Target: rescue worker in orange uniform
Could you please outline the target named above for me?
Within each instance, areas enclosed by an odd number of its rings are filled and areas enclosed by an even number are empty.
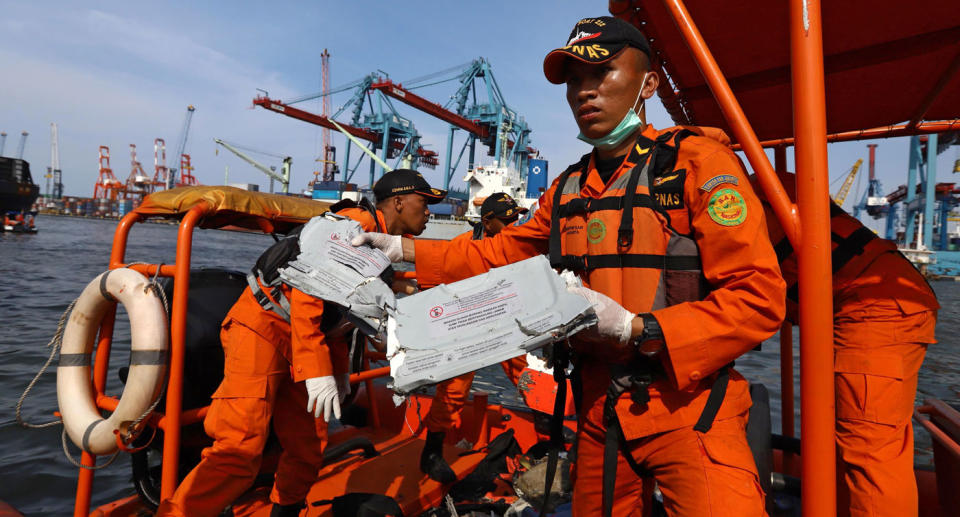
[[[898,251],[895,243],[881,238],[835,204],[831,204],[832,262],[833,276],[836,419],[838,462],[838,517],[918,516],[918,498],[913,458],[914,454],[912,416],[919,371],[928,345],[936,342],[934,335],[938,305],[935,294],[917,269]],[[787,287],[787,320],[798,324],[797,258],[770,206],[764,202],[770,237],[775,246]],[[790,198],[796,200],[795,175],[782,173],[780,178]]]
[[[578,417],[578,451],[574,474],[573,515],[580,516],[644,514],[643,477],[657,481],[669,516],[765,516],[764,495],[744,432],[751,399],[747,381],[731,367],[732,361],[775,333],[784,317],[785,286],[765,226],[763,209],[721,131],[704,128],[655,129],[644,122],[642,100],[652,97],[660,81],[650,65],[650,47],[641,32],[622,20],[603,16],[578,21],[565,46],[549,53],[543,65],[549,81],[566,85],[567,100],[584,139],[595,149],[566,170],[539,200],[539,208],[526,224],[506,228],[495,238],[452,242],[417,240],[370,233],[355,238],[354,244],[371,243],[395,260],[415,261],[418,280],[434,283],[453,281],[540,254],[548,254],[555,267],[576,271],[586,287],[570,289],[592,301],[599,323],[571,339],[581,393]]]
[[[424,423],[427,430],[425,445],[420,458],[420,469],[432,479],[444,483],[456,482],[456,476],[442,455],[442,445],[447,432],[460,428],[460,415],[466,402],[475,371],[438,383],[430,409]],[[521,215],[528,212],[528,209],[518,206],[515,200],[506,193],[496,193],[487,197],[483,202],[480,209],[481,220],[473,230],[457,236],[452,240],[476,240],[493,237],[503,229],[517,222]],[[516,386],[523,370],[527,365],[526,356],[522,355],[501,363],[504,372],[509,380]],[[420,287],[428,287],[422,283]]]
[[[258,472],[271,421],[283,449],[270,498],[274,504],[271,517],[297,516],[322,464],[328,420],[340,416],[339,402],[349,393],[348,357],[342,324],[333,325],[340,316],[323,302],[281,282],[271,289],[277,268],[300,254],[297,246],[291,254],[277,251],[294,237],[288,237],[270,248],[258,261],[255,277],[228,314],[222,326],[221,337],[225,355],[224,379],[215,393],[203,425],[207,433],[215,443],[203,451],[201,462],[186,476],[171,499],[164,501],[156,514],[162,515],[216,516],[251,486]],[[357,221],[368,231],[378,230],[394,235],[423,233],[429,216],[427,205],[441,201],[447,192],[431,188],[418,172],[399,168],[384,175],[374,187],[377,208],[353,206],[337,212]],[[280,264],[266,264],[275,256],[283,256]]]

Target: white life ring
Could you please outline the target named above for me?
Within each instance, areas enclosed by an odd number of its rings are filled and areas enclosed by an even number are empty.
[[[98,455],[110,454],[118,449],[114,430],[126,433],[129,426],[147,410],[161,391],[166,373],[168,341],[168,326],[166,312],[160,299],[146,277],[136,271],[124,268],[108,271],[98,276],[87,285],[76,302],[64,331],[57,374],[57,395],[59,408],[66,431],[73,443],[87,452]],[[91,355],[101,322],[108,311],[119,300],[129,314],[131,338],[130,367],[126,384],[116,410],[105,420],[96,405],[90,369]]]

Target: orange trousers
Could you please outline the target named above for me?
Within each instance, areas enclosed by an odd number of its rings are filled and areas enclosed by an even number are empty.
[[[933,342],[933,330],[936,320],[935,310],[905,315],[894,299],[877,301],[865,307],[839,313],[835,323],[836,436],[838,459],[838,517],[918,516],[918,497],[914,471],[914,443],[911,417],[917,389],[918,373],[925,355],[927,343]]]
[[[225,354],[224,379],[215,394],[204,423],[205,430],[214,440],[214,444],[203,451],[201,461],[181,483],[172,498],[163,502],[156,515],[186,516],[215,516],[251,487],[259,471],[263,450],[269,435],[271,418],[277,435],[283,448],[270,498],[274,503],[291,504],[304,500],[322,464],[322,454],[326,441],[326,423],[306,411],[307,393],[303,383],[294,383],[289,372],[290,365],[270,342],[249,328],[234,322],[220,332]]]
[[[424,424],[430,432],[446,432],[455,429],[459,429],[461,421],[460,416],[472,384],[475,372],[470,372],[438,384],[428,414],[424,420]],[[526,355],[522,355],[500,363],[508,379],[515,385],[517,384],[523,369],[527,366]]]
[[[690,426],[630,441],[626,444],[636,462],[650,473],[650,478],[639,478],[621,454],[617,465],[612,516],[618,517],[638,517],[649,514],[650,509],[644,506],[649,500],[651,477],[659,485],[668,515],[672,517],[765,517],[764,498],[753,457],[746,440],[745,429],[748,416],[745,412],[735,417],[715,421],[709,432],[700,434]],[[573,517],[594,517],[602,514],[602,476],[605,430],[593,422],[582,419],[578,436],[577,460],[574,467]]]

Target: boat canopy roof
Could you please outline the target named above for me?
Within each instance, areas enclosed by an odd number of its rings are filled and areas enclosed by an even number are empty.
[[[293,227],[305,223],[311,218],[327,211],[332,203],[290,196],[253,192],[226,186],[198,186],[176,188],[149,194],[134,212],[149,217],[181,217],[197,205],[206,202],[206,209],[198,226],[202,228],[219,228],[231,226],[273,233],[288,233]]]
[[[960,10],[956,2],[937,0],[848,0],[822,3],[827,133],[854,131],[916,121],[953,120],[960,116]],[[793,133],[788,2],[761,0],[720,1],[712,0],[684,0],[686,6],[761,141],[793,137]],[[672,85],[663,80],[659,93],[676,124],[720,127],[733,135],[668,10],[662,0],[614,0],[610,2],[610,12],[633,23],[646,33]]]

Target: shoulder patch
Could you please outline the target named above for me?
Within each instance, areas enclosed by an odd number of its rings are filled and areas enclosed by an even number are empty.
[[[700,186],[700,189],[708,193],[721,184],[728,183],[734,185],[738,185],[738,179],[736,176],[728,174],[721,174],[713,177]]]
[[[686,169],[678,169],[653,178],[651,185],[651,194],[655,201],[664,209],[669,210],[683,208],[684,204],[683,189],[686,177]]]
[[[747,207],[743,197],[738,191],[728,188],[724,188],[714,193],[711,197],[708,203],[708,213],[713,221],[723,226],[735,226],[740,224],[747,218]]]

